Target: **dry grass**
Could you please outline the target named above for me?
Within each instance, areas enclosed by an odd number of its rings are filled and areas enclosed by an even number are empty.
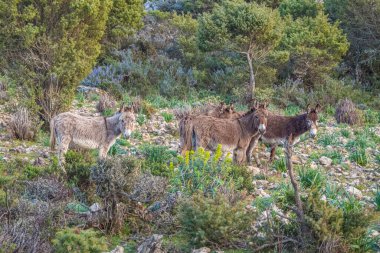
[[[338,102],[336,109],[335,118],[338,123],[345,123],[351,125],[353,125],[360,124],[362,120],[361,117],[360,112],[356,107],[356,106],[351,100],[346,98]]]
[[[108,109],[114,110],[116,107],[116,101],[110,95],[106,94],[102,94],[100,97],[99,101],[96,107],[99,112],[102,113],[106,111]]]
[[[9,123],[9,128],[12,135],[15,138],[23,140],[31,140],[35,138],[38,131],[38,129],[39,125],[34,121],[33,121],[31,116],[29,112],[26,108],[19,108],[11,117],[11,119]]]

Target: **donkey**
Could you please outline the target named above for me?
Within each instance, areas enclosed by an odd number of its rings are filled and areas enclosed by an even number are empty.
[[[87,149],[99,149],[99,158],[105,158],[110,148],[115,142],[118,137],[122,134],[126,137],[130,136],[130,135],[134,129],[135,116],[132,109],[123,105],[119,111],[110,117],[88,117],[79,115],[69,112],[59,114],[53,118],[50,124],[50,129],[51,133],[50,140],[50,146],[53,151],[56,145],[58,146],[58,153],[59,163],[61,166],[65,154],[71,145],[73,145]]]
[[[180,140],[184,140],[182,152],[193,149],[194,150],[200,147],[214,151],[217,147],[217,145],[221,143],[223,151],[233,153],[234,162],[241,163],[246,162],[246,152],[252,139],[258,139],[261,135],[265,133],[267,121],[267,113],[266,106],[263,105],[258,108],[254,107],[248,112],[238,119],[224,119],[206,116],[200,116],[190,119],[184,130],[184,135]]]
[[[289,140],[291,145],[296,144],[299,140],[301,135],[308,131],[309,131],[310,137],[314,138],[317,133],[317,128],[318,112],[320,111],[321,107],[318,103],[315,108],[307,107],[307,112],[303,114],[296,116],[287,116],[277,115],[273,113],[269,112],[268,114],[267,121],[268,122],[266,131],[260,139],[261,142],[271,145],[271,152],[269,161],[272,162],[275,154],[276,147],[279,145],[284,145],[285,141]],[[252,151],[256,146],[259,139],[252,139],[252,140],[247,151],[247,155],[248,163],[251,163],[251,157]],[[258,166],[261,166],[258,156],[256,152],[254,152],[254,158]]]
[[[196,109],[192,111],[183,112],[177,112],[177,118],[179,118],[179,124],[180,146],[180,150],[184,149],[182,147],[185,141],[183,138],[185,135],[185,131],[186,127],[192,119],[200,115],[226,119],[235,118],[239,118],[235,116],[233,116],[237,114],[234,110],[233,105],[227,105],[226,106],[224,102],[221,102],[218,106],[212,105],[206,105],[206,107],[201,109],[196,108]],[[241,116],[240,114],[239,117]]]

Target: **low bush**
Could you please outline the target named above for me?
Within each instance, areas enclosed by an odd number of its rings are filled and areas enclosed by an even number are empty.
[[[145,158],[145,160],[143,163],[143,169],[150,171],[153,175],[162,176],[169,176],[171,172],[170,171],[170,162],[174,161],[176,157],[176,152],[168,149],[167,147],[158,145],[148,145],[146,144],[141,146],[141,151]]]
[[[95,183],[97,196],[103,199],[103,204],[108,208],[106,213],[99,222],[102,227],[109,233],[119,233],[125,228],[125,220],[128,209],[129,197],[141,173],[141,162],[136,158],[127,156],[125,157],[115,157],[102,160],[99,160],[96,165],[91,168],[91,182]]]
[[[251,211],[245,209],[247,202],[243,201],[239,201],[232,203],[225,196],[218,194],[213,198],[205,197],[200,191],[190,199],[183,202],[180,206],[178,215],[181,226],[181,230],[186,236],[191,245],[198,247],[204,246],[223,247],[232,247],[238,244],[245,245],[252,240],[252,234],[251,227],[255,220],[255,214]]]
[[[25,140],[33,140],[36,136],[40,127],[40,126],[39,122],[36,122],[33,118],[29,111],[25,108],[19,108],[12,116],[10,121],[9,124],[9,128],[13,137],[18,139]]]
[[[189,195],[199,190],[203,192],[207,195],[214,195],[221,190],[226,191],[232,191],[236,189],[252,189],[252,182],[250,174],[247,172],[245,167],[241,167],[239,174],[236,165],[234,165],[231,158],[227,157],[225,159],[221,159],[222,153],[220,144],[212,157],[209,151],[208,153],[200,147],[196,152],[186,152],[185,157],[179,157],[179,161],[178,168],[174,169],[170,178],[172,190],[179,191]]]
[[[345,123],[350,125],[354,125],[358,124],[362,122],[362,116],[359,111],[351,100],[346,98],[346,99],[340,101],[337,105],[335,114],[335,118],[338,123]]]
[[[93,253],[99,253],[107,251],[107,247],[106,238],[99,233],[91,229],[85,230],[81,230],[77,228],[67,228],[57,232],[55,238],[52,240],[55,252],[60,253],[72,252],[73,253],[80,253],[84,252]]]
[[[89,183],[90,172],[91,166],[95,163],[95,159],[92,156],[90,152],[86,151],[81,151],[69,150],[65,155],[65,168],[67,176],[68,183],[75,186],[86,187]]]

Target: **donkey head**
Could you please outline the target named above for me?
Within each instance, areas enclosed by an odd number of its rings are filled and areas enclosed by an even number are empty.
[[[119,115],[118,122],[118,126],[120,131],[123,135],[125,138],[130,136],[134,129],[135,125],[135,116],[132,108],[130,107],[125,107],[124,104],[123,104],[118,113]]]
[[[255,102],[252,108],[251,107],[251,111],[253,111],[255,115],[254,118],[254,124],[257,125],[258,125],[258,130],[260,134],[264,134],[266,130],[268,113],[267,108],[267,103],[261,104]]]
[[[235,113],[236,113],[234,109],[234,105],[232,104],[231,104],[227,106],[226,105],[222,106],[224,107],[220,109],[219,116],[217,117],[222,118],[226,118],[228,119],[233,117]]]
[[[306,123],[309,130],[310,137],[314,138],[316,136],[317,132],[317,126],[318,114],[321,109],[321,107],[318,103],[315,108],[310,108],[309,104],[307,107],[307,112]]]

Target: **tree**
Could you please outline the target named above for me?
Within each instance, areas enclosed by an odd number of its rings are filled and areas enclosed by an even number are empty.
[[[291,57],[282,71],[284,78],[290,77],[294,79],[298,79],[303,80],[305,84],[311,87],[325,74],[331,72],[333,68],[338,65],[347,51],[349,45],[346,37],[340,28],[338,23],[330,24],[327,15],[320,11],[315,18],[307,16],[301,17],[294,20],[292,16],[288,16],[286,23],[285,35],[282,40],[280,48],[289,52]]]
[[[284,0],[279,4],[279,9],[281,16],[291,15],[294,19],[307,16],[310,17],[315,17],[318,13],[318,9],[320,4],[318,4],[316,0]]]
[[[106,35],[104,36],[103,43],[112,48],[113,47],[119,48],[123,40],[124,40],[129,36],[134,33],[143,26],[144,6],[144,0],[113,0],[113,4],[109,16],[107,23]]]
[[[6,59],[6,68],[14,73],[14,77],[24,86],[31,106],[35,108],[45,121],[49,121],[57,113],[71,105],[78,82],[87,75],[93,67],[101,49],[101,40],[105,31],[108,15],[112,6],[112,0],[51,0],[47,1],[29,0],[0,0],[0,52]]]
[[[254,96],[255,88],[255,70],[254,66],[264,62],[273,51],[279,43],[283,34],[283,23],[278,11],[256,3],[247,3],[243,1],[225,1],[220,5],[216,5],[211,13],[206,13],[199,19],[198,38],[198,46],[203,51],[219,51],[239,53],[245,55],[249,70],[250,76],[249,85],[252,91],[252,96]]]
[[[350,47],[349,52],[346,58],[346,63],[349,67],[349,70],[358,82],[363,82],[371,84],[371,86],[380,88],[380,25],[380,0],[325,0],[325,7],[331,18],[340,21],[340,25],[345,32],[350,43]]]

